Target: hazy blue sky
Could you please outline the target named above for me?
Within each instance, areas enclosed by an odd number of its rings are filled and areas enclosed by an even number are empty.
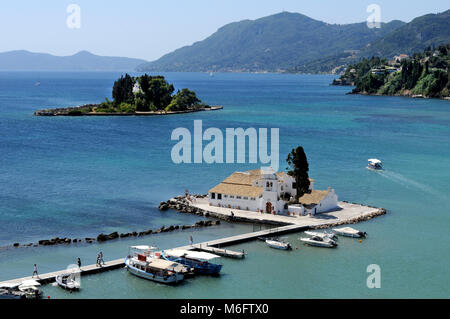
[[[402,0],[398,1],[372,0],[315,0],[311,1],[297,0],[129,0],[73,0],[69,1],[59,0],[22,0],[6,1],[2,0],[0,4],[0,52],[21,49],[37,52],[46,52],[58,55],[70,55],[82,50],[87,50],[96,54],[135,57],[151,60],[180,47],[204,39],[225,24],[245,19],[255,19],[283,11],[298,12],[318,20],[340,24],[365,21],[368,16],[366,9],[369,4],[378,4],[381,8],[381,19],[385,22],[397,19],[407,22],[420,15],[445,11],[450,7],[448,0]],[[68,4],[77,3],[81,9],[81,29],[69,29],[65,23],[69,15],[66,11]]]

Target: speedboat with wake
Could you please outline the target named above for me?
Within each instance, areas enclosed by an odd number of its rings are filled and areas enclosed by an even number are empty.
[[[368,159],[368,164],[367,168],[369,169],[376,170],[383,170],[382,163],[379,159]]]
[[[338,245],[335,241],[330,238],[326,237],[313,236],[309,238],[298,238],[303,242],[311,246],[321,247],[330,248],[334,248],[338,246]]]
[[[130,251],[125,260],[125,265],[128,271],[132,274],[139,277],[161,283],[168,284],[175,284],[184,280],[185,275],[190,273],[192,270],[179,263],[162,259],[160,253],[155,253],[156,247],[143,245],[139,246],[131,246]]]
[[[173,249],[173,250],[162,251],[162,258],[169,261],[173,261],[181,264],[193,269],[194,273],[198,274],[211,275],[218,275],[222,269],[222,265],[210,262],[215,259],[220,258],[220,256],[206,252],[202,252],[186,250],[182,249]]]
[[[344,227],[340,228],[335,228],[332,230],[336,232],[336,234],[348,237],[359,238],[364,237],[364,239],[367,235],[367,233],[350,227]]]

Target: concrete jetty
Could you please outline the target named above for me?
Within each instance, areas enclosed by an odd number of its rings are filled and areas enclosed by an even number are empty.
[[[100,267],[96,265],[92,265],[82,266],[80,269],[80,275],[84,275],[93,274],[115,269],[121,268],[125,266],[124,258],[114,260],[105,262],[105,264]],[[61,270],[53,272],[41,274],[37,277],[33,277],[29,276],[29,277],[18,278],[6,281],[0,282],[0,287],[8,284],[15,283],[19,283],[24,281],[33,279],[37,281],[42,284],[45,284],[54,282],[57,275],[59,275],[69,272],[66,268],[65,270]]]
[[[265,213],[242,210],[223,207],[211,206],[209,204],[207,198],[194,198],[190,201],[186,200],[179,200],[178,207],[185,205],[189,208],[201,213],[201,214],[230,221],[254,223],[283,226],[284,225],[294,225],[303,226],[307,228],[322,228],[339,226],[340,225],[360,222],[386,213],[385,209],[354,203],[345,202],[345,201],[338,202],[338,209],[331,211],[310,216],[293,216],[276,214],[274,215]],[[171,199],[169,202],[175,200]]]
[[[238,235],[200,243],[176,248],[174,249],[197,250],[205,251],[226,257],[239,259],[244,258],[246,252],[238,252],[227,249],[220,248],[243,242],[250,241],[262,236],[271,236],[283,234],[283,233],[299,231],[306,228],[305,227],[296,225],[291,225]],[[115,269],[121,268],[125,266],[125,262],[124,258],[108,261],[101,267],[94,265],[82,266],[80,274],[81,276],[99,273]],[[27,277],[19,278],[0,282],[0,286],[11,283],[17,283],[32,279],[36,280],[42,284],[45,284],[54,282],[56,276],[67,272],[67,269],[43,274],[41,273],[38,278]]]

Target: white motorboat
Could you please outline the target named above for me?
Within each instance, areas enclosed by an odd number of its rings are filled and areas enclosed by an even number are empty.
[[[312,236],[311,238],[299,238],[301,241],[309,245],[313,246],[330,248],[334,248],[338,246],[338,244],[333,240],[327,237]]]
[[[154,253],[155,247],[142,245],[140,246],[134,246],[130,247],[130,252],[125,260],[125,264],[128,271],[132,274],[139,277],[161,283],[170,284],[178,283],[184,280],[184,276],[190,272],[190,269],[179,263],[162,259],[160,253]]]
[[[41,286],[41,284],[35,280],[27,280],[23,282],[18,286],[18,290],[24,294],[27,300],[28,299],[38,299],[42,298],[42,293],[37,287]]]
[[[310,236],[315,236],[323,238],[329,238],[335,240],[337,240],[337,237],[334,232],[329,233],[327,232],[323,232],[309,231],[305,231],[305,235],[306,234]]]
[[[340,228],[334,228],[333,231],[335,231],[336,234],[348,237],[359,238],[368,236],[367,235],[367,233],[358,230],[350,227],[344,227]]]
[[[72,273],[67,273],[56,276],[55,280],[58,285],[59,286],[64,289],[69,290],[79,290],[81,287],[80,282],[77,278],[77,273],[76,273],[70,272]]]
[[[370,169],[376,170],[380,170],[384,167],[382,167],[382,162],[378,159],[368,159],[368,164],[367,168]]]
[[[291,245],[287,242],[277,239],[266,239],[265,242],[268,246],[272,248],[284,250],[288,250],[292,249]]]

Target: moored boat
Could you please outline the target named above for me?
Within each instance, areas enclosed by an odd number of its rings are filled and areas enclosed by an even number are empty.
[[[169,261],[160,258],[160,254],[152,252],[157,248],[143,245],[141,246],[134,246],[130,247],[130,252],[125,260],[125,264],[128,271],[132,274],[139,277],[161,283],[168,284],[174,284],[183,281],[185,274],[189,273],[189,269],[180,263]]]
[[[77,279],[76,277],[76,273],[66,273],[56,276],[55,279],[56,283],[62,288],[68,290],[78,290],[81,288],[80,283]]]
[[[335,231],[336,234],[348,237],[359,238],[368,236],[367,235],[367,233],[350,227],[343,227],[341,228],[334,228],[333,231]]]
[[[13,283],[9,284],[10,283],[0,286],[0,299],[26,299],[25,293],[22,292],[18,290],[18,285],[19,287],[20,283]]]
[[[292,249],[291,245],[287,242],[277,239],[266,239],[265,242],[268,246],[272,248],[284,250],[288,250]]]
[[[337,240],[337,237],[334,232],[328,233],[329,232],[324,232],[308,231],[303,232],[307,235],[311,236],[315,236],[323,238],[327,237],[328,238],[335,240]]]
[[[42,292],[38,288],[41,284],[35,280],[31,279],[30,280],[26,280],[21,282],[21,283],[13,285],[10,287],[9,292],[15,294],[13,295],[18,295],[21,297],[18,299],[38,299],[42,298]]]
[[[220,256],[213,254],[205,252],[200,252],[181,249],[173,249],[173,250],[162,251],[162,258],[171,261],[177,262],[186,266],[193,269],[194,273],[199,274],[214,275],[218,275],[222,269],[222,265],[218,264],[211,263],[210,261],[214,259],[220,258]]]
[[[334,248],[338,246],[338,244],[333,240],[327,237],[311,236],[313,237],[307,238],[298,238],[303,242],[311,246],[322,247],[330,248]]]

